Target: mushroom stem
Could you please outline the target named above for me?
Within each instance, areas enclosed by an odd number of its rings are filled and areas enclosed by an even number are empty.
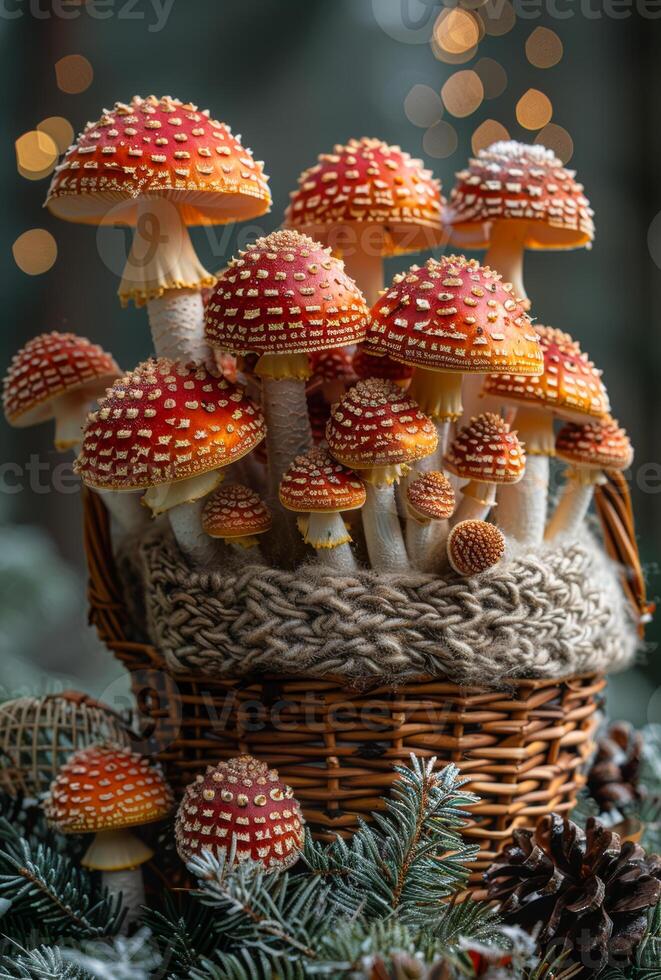
[[[453,526],[463,521],[471,519],[478,520],[485,520],[496,501],[496,485],[472,480],[462,488],[462,498],[452,517]]]
[[[513,284],[514,292],[518,298],[524,300],[528,299],[523,280],[523,263],[528,222],[508,219],[501,221],[494,221],[491,231],[491,238],[490,245],[484,260],[484,264],[500,273],[504,281]]]
[[[180,549],[192,563],[202,568],[213,564],[218,561],[219,551],[217,545],[204,531],[202,527],[202,511],[205,502],[204,497],[190,503],[183,503],[173,507],[168,511],[168,515],[173,534]]]
[[[449,527],[448,520],[421,521],[409,515],[406,525],[406,543],[408,555],[414,567],[422,571],[430,572],[437,569],[443,558]]]
[[[204,338],[204,311],[201,293],[190,289],[169,290],[159,297],[148,302],[148,315],[154,348],[156,355],[185,363],[192,362],[212,367],[214,362],[209,348]]]
[[[126,932],[131,922],[136,919],[145,900],[143,878],[140,866],[153,857],[154,852],[128,829],[98,831],[81,861],[83,867],[102,872],[102,882],[112,896],[122,894],[122,905],[126,912],[121,931]]]
[[[570,468],[567,472],[567,480],[561,492],[560,498],[546,528],[544,536],[545,541],[551,541],[560,536],[571,536],[577,533],[588,512],[593,496],[594,486],[598,481],[600,473],[597,469],[591,472]]]
[[[304,541],[314,547],[319,561],[324,564],[339,570],[356,572],[358,566],[350,546],[351,537],[339,512],[311,512],[299,522],[299,529],[303,535]]]
[[[544,529],[546,521],[549,478],[549,457],[545,455],[528,455],[526,461],[524,477],[518,483],[502,486],[498,493],[498,525],[508,537],[512,537],[523,543],[534,546],[541,544],[544,536]]]
[[[101,497],[114,525],[119,533],[112,538],[133,534],[137,534],[149,524],[149,514],[147,508],[141,505],[142,491],[116,491],[99,489],[95,491]]]
[[[89,391],[80,389],[60,395],[53,403],[53,410],[55,421],[54,445],[58,451],[63,452],[70,449],[79,450],[82,439],[82,432],[90,409],[91,401]]]
[[[342,256],[346,271],[351,278],[356,282],[366,299],[367,303],[370,307],[375,303],[384,287],[383,261],[380,248],[375,247],[376,243],[372,241],[362,242],[363,235],[369,238],[368,231],[358,232],[359,240],[352,246],[343,251]]]
[[[366,487],[367,499],[362,511],[362,516],[366,542],[372,568],[376,571],[396,572],[408,569],[409,563],[397,511],[394,489],[392,484],[377,485],[367,482]]]

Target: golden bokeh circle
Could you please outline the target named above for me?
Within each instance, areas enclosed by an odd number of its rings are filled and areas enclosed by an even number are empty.
[[[519,124],[525,129],[534,130],[542,129],[550,122],[553,112],[553,107],[549,97],[537,89],[529,88],[519,100],[516,106],[516,117]]]
[[[478,109],[484,98],[484,90],[482,82],[478,74],[473,69],[464,69],[456,72],[447,79],[441,90],[441,98],[447,110],[455,117],[462,118],[469,116]]]
[[[548,69],[559,63],[563,55],[563,45],[562,41],[556,32],[546,27],[537,27],[529,36],[525,44],[526,55],[530,63],[534,66],[541,69]]]
[[[480,41],[482,32],[480,22],[471,12],[457,8],[446,9],[441,12],[434,25],[433,36],[438,46],[449,55],[461,55],[473,49]]]
[[[541,130],[536,136],[534,142],[542,145],[553,151],[563,164],[568,163],[573,155],[574,149],[574,144],[571,136],[566,129],[554,123],[550,123]]]
[[[52,137],[48,133],[37,130],[32,130],[21,135],[15,142],[17,168],[20,174],[28,179],[37,180],[49,175],[55,167],[59,154],[58,148]]]
[[[477,127],[472,136],[471,143],[473,153],[477,154],[481,149],[485,149],[495,142],[510,139],[510,135],[505,126],[496,120],[492,119],[485,120]]]
[[[423,138],[423,147],[425,154],[431,157],[440,158],[446,158],[452,155],[456,151],[458,144],[458,138],[457,133],[453,126],[445,120],[440,120],[428,129]]]
[[[37,126],[37,130],[47,134],[53,141],[56,144],[59,154],[64,153],[72,144],[74,140],[74,131],[72,125],[66,118],[58,116],[51,116],[41,121]]]
[[[40,275],[48,271],[55,263],[57,256],[57,244],[51,233],[44,229],[38,228],[28,230],[18,237],[13,244],[12,251],[17,266],[25,273],[29,275]]]
[[[66,94],[78,94],[86,90],[91,84],[93,80],[93,69],[89,60],[82,55],[72,54],[59,59],[55,65],[55,71],[58,88]]]

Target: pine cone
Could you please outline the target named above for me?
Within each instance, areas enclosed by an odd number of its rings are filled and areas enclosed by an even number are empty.
[[[641,798],[640,776],[643,746],[641,733],[634,731],[632,727],[624,722],[617,722],[610,726],[607,735],[599,739],[597,753],[588,777],[588,790],[600,808],[600,812],[609,812],[616,808],[625,807]]]
[[[622,844],[618,836],[593,818],[589,818],[585,832],[572,822],[553,813],[541,821],[535,831],[519,830],[514,833],[514,842],[507,846],[485,875],[488,886],[488,898],[501,903],[500,911],[507,923],[518,925],[529,931],[540,926],[539,941],[543,949],[567,950],[574,961],[591,970],[599,969],[607,963],[620,966],[628,962],[646,931],[648,910],[658,902],[661,895],[661,858],[655,855],[648,856],[639,845],[627,842]]]

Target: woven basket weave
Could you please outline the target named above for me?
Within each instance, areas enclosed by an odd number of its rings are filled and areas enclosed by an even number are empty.
[[[381,808],[393,778],[393,763],[407,760],[410,753],[437,757],[440,765],[455,761],[470,780],[469,788],[482,797],[466,834],[481,848],[475,872],[486,866],[515,828],[532,825],[544,813],[570,811],[584,782],[606,679],[594,670],[572,676],[509,680],[496,689],[429,676],[401,679],[395,685],[360,687],[332,674],[322,677],[248,672],[241,676],[206,676],[197,670],[176,669],[153,643],[136,633],[111,551],[106,511],[98,497],[85,493],[85,538],[90,574],[90,618],[105,643],[129,671],[142,716],[145,743],[161,760],[178,793],[207,765],[246,751],[274,765],[294,788],[314,835],[323,838],[352,832],[358,820]],[[131,589],[130,604],[140,611],[144,598],[136,581]]]

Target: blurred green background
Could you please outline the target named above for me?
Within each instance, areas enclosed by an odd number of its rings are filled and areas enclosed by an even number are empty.
[[[500,123],[514,139],[534,140],[546,122],[542,92],[551,102],[553,127],[538,136],[570,156],[596,212],[597,238],[593,251],[534,254],[527,259],[526,280],[536,319],[571,331],[604,370],[615,413],[630,432],[638,454],[631,478],[651,596],[659,590],[657,562],[660,522],[661,331],[657,327],[661,290],[661,242],[658,101],[661,84],[661,24],[639,7],[565,2],[511,5],[510,0],[467,1],[468,20],[428,0],[179,0],[62,2],[1,0],[0,49],[5,97],[0,122],[3,133],[2,307],[5,312],[0,357],[3,372],[14,350],[39,331],[64,328],[86,334],[113,352],[122,366],[131,366],[150,351],[145,310],[121,310],[115,296],[127,243],[124,233],[63,224],[41,209],[49,177],[18,173],[14,141],[54,116],[56,136],[66,119],[76,131],[104,107],[135,94],[168,94],[193,101],[228,123],[267,165],[275,207],[259,226],[192,232],[202,262],[213,271],[222,267],[237,245],[278,225],[297,174],[336,142],[363,135],[378,136],[424,158],[450,193],[454,172],[463,166],[482,122]],[[62,683],[112,697],[123,690],[122,672],[86,625],[79,493],[65,463],[50,449],[51,427],[15,431],[3,426],[0,507],[0,692],[38,692]],[[659,623],[650,626],[642,664],[611,684],[611,714],[637,721],[661,721]],[[31,275],[19,268],[11,249],[24,231],[44,228],[56,240],[57,258],[48,270]],[[454,80],[439,94],[456,71],[477,71],[486,92],[477,106],[455,96],[471,89]],[[29,239],[20,263],[33,272],[50,262]],[[535,130],[521,128],[516,105],[529,89]],[[393,260],[389,274],[404,265]]]

